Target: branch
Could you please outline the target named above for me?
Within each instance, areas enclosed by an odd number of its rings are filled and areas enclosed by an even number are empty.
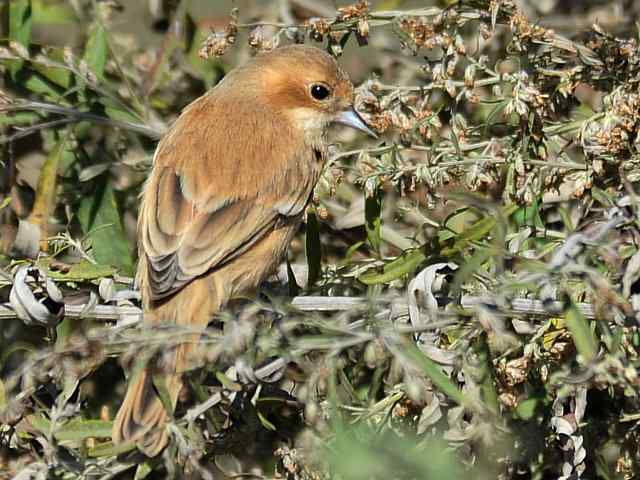
[[[546,302],[538,300],[519,298],[511,300],[507,306],[499,306],[489,297],[463,296],[460,305],[465,310],[473,310],[478,307],[487,307],[507,316],[520,315],[543,316],[561,316],[564,310],[562,301]],[[72,318],[90,318],[117,321],[122,325],[136,324],[140,319],[141,309],[135,306],[122,306],[100,305],[87,309],[87,304],[75,305],[65,304],[65,316]],[[334,312],[364,309],[369,305],[368,300],[362,297],[334,297],[312,296],[299,296],[293,298],[290,305],[297,310],[304,312]],[[408,305],[406,299],[399,297],[391,302],[391,317],[394,319],[408,316]],[[0,320],[16,319],[17,315],[8,303],[0,305]],[[587,303],[578,303],[577,307],[587,319],[595,319],[596,315],[593,306]],[[454,313],[443,311],[442,315],[454,315]]]
[[[69,123],[87,121],[104,124],[113,127],[131,131],[141,134],[153,139],[160,139],[164,132],[142,124],[137,124],[132,122],[117,120],[87,112],[84,112],[54,104],[44,102],[32,101],[22,101],[0,106],[0,112],[5,111],[34,111],[39,113],[44,112],[59,115],[63,115],[67,117],[64,122],[59,120],[60,123]],[[49,122],[31,127],[25,130],[41,128],[51,126]],[[12,140],[12,136],[0,140],[0,143],[5,143]],[[16,135],[24,136],[23,131]]]

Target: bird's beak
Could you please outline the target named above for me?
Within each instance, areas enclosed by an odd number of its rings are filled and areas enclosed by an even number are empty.
[[[341,124],[348,126],[361,131],[375,138],[378,138],[378,135],[372,130],[368,127],[364,120],[357,112],[353,107],[349,108],[349,109],[342,112],[336,117],[334,121]]]

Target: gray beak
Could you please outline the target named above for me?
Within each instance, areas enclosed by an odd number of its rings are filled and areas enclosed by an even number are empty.
[[[378,138],[378,136],[374,131],[369,128],[361,116],[357,112],[353,107],[347,110],[342,112],[336,117],[334,121],[338,123],[342,124],[361,131],[375,138]]]

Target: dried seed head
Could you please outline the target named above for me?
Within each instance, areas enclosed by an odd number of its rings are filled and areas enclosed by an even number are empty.
[[[204,41],[198,53],[199,57],[204,60],[214,57],[220,57],[225,54],[230,45],[226,37],[222,34],[218,32],[212,32]]]
[[[325,35],[327,35],[330,31],[330,24],[326,19],[322,18],[312,18],[306,21],[306,26],[309,31],[310,38],[314,40],[319,42],[323,41]]]
[[[369,5],[368,1],[364,0],[359,0],[358,2],[352,5],[347,6],[339,8],[336,18],[337,22],[342,22],[354,18],[358,18],[363,17],[367,15],[369,11]]]

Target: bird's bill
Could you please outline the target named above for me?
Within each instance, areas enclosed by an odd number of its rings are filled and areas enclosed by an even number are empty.
[[[378,137],[376,133],[368,127],[363,118],[359,115],[355,109],[351,108],[344,111],[337,116],[335,120],[336,123],[339,123],[361,131],[375,138]]]

